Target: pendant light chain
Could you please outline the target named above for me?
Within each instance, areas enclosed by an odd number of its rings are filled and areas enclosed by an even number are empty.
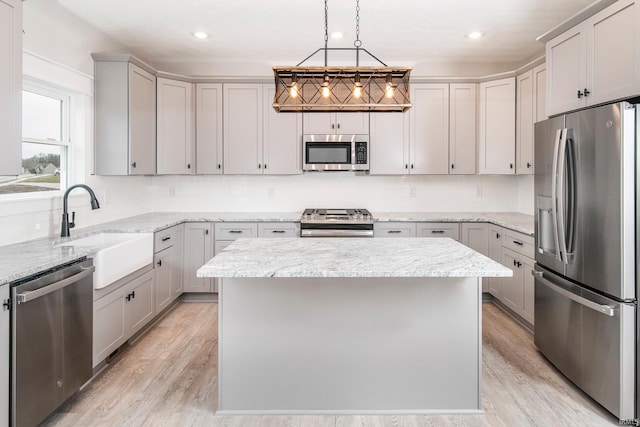
[[[328,49],[327,51],[328,45],[328,0],[325,0],[325,6],[324,10],[325,14],[325,20],[324,24],[325,28],[324,40],[325,44],[324,55],[325,56],[324,61],[324,66],[327,67],[328,59]]]
[[[362,42],[359,38],[360,30],[360,25],[359,27],[360,21],[359,13],[360,11],[359,0],[356,0],[356,40],[354,41],[354,45],[357,49],[358,48],[362,46]]]

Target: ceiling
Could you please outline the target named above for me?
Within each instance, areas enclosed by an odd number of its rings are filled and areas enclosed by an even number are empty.
[[[57,0],[63,7],[136,52],[143,52],[148,60],[158,63],[182,62],[261,63],[268,65],[295,65],[324,44],[324,1],[318,0]],[[544,53],[544,45],[534,39],[591,4],[593,0],[361,0],[360,5],[360,38],[364,47],[389,65],[415,66],[422,63],[490,64],[514,64],[521,66]],[[340,31],[345,34],[342,40],[329,39],[329,47],[352,47],[355,36],[355,18],[356,0],[328,0],[329,32]],[[351,51],[349,56],[329,55],[329,65],[356,64]],[[486,36],[479,40],[470,40],[464,35],[473,30],[485,32]],[[197,40],[190,34],[197,30],[206,31],[212,36],[205,40]],[[308,65],[321,65],[323,58],[319,53]],[[368,61],[362,60],[360,65],[373,65]]]

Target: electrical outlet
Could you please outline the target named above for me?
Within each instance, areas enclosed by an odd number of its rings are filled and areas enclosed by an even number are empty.
[[[415,186],[411,186],[410,188],[409,195],[410,198],[415,198],[416,196],[416,188]]]
[[[275,196],[275,187],[273,186],[268,186],[267,189],[268,197],[270,198],[274,198]]]
[[[481,185],[477,185],[479,186],[476,186],[476,196],[477,198],[481,198],[483,195],[483,190]]]
[[[176,196],[176,188],[174,186],[170,186],[169,189],[169,197],[171,198],[175,198]]]

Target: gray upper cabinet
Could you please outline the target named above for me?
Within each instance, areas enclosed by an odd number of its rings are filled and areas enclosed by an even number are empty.
[[[264,103],[263,114],[263,174],[302,174],[301,158],[302,132],[302,113],[278,113],[272,107],[275,91],[275,86],[266,83],[263,87],[263,99]]]
[[[19,175],[21,168],[21,110],[22,88],[22,0],[0,0],[0,57],[3,61],[0,61],[0,149],[2,153],[0,157],[0,175]]]
[[[222,84],[218,83],[198,83],[196,86],[196,174],[214,174],[218,175],[223,173],[223,123],[223,103]]]
[[[224,99],[223,103],[224,169],[224,174],[262,174],[263,166],[263,91],[262,84],[223,84]]]
[[[152,175],[156,173],[156,78],[151,69],[144,69],[142,63],[132,63],[133,57],[126,55],[92,54],[94,61],[95,97],[95,172],[99,175]]]
[[[186,175],[195,173],[195,119],[194,88],[192,83],[188,82],[158,77],[157,82],[157,174],[179,174]]]

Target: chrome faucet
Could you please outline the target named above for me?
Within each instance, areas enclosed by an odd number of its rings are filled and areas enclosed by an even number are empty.
[[[80,187],[86,189],[89,193],[91,197],[91,206],[92,210],[101,208],[94,192],[91,188],[86,185],[82,184],[77,184],[68,188],[65,192],[63,198],[63,209],[61,229],[60,237],[66,237],[70,236],[70,229],[75,227],[75,210],[72,214],[72,219],[69,223],[68,212],[68,196],[71,190],[75,188]]]

